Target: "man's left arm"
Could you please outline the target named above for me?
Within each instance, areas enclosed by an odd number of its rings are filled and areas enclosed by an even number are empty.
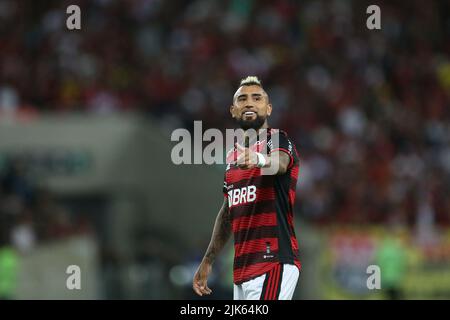
[[[242,169],[249,169],[257,167],[259,162],[261,168],[276,168],[276,174],[283,174],[287,172],[292,160],[290,155],[286,152],[281,149],[275,150],[270,153],[271,154],[265,155],[260,153],[258,154],[255,152],[238,144],[236,144],[239,154],[237,161],[238,166]]]
[[[276,173],[277,175],[286,173],[288,171],[290,163],[291,163],[291,158],[285,151],[277,150],[272,152],[268,155],[261,155],[266,158],[266,164],[262,167],[267,168],[271,167],[276,168]]]

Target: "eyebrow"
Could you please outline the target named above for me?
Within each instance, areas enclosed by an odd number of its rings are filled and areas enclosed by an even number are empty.
[[[253,97],[262,97],[262,94],[260,93],[254,93],[250,95]],[[247,94],[241,94],[237,96],[236,99],[239,99],[241,97],[245,97],[249,95]]]

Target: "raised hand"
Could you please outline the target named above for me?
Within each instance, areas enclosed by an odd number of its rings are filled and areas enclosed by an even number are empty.
[[[238,167],[242,169],[250,169],[256,167],[258,162],[258,158],[255,152],[249,149],[244,147],[238,143],[235,144],[235,145],[237,149],[237,158],[236,162]]]

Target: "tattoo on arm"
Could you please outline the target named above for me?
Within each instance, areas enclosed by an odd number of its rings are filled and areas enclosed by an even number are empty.
[[[213,263],[217,255],[223,248],[231,235],[231,222],[229,217],[228,206],[228,200],[229,199],[225,198],[224,202],[216,218],[211,240],[208,247],[204,257],[205,261],[211,264]]]

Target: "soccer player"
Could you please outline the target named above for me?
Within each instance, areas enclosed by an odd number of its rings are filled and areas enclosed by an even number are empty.
[[[296,149],[284,131],[269,128],[267,119],[273,111],[268,96],[257,77],[249,76],[241,81],[240,85],[233,98],[233,103],[230,108],[231,115],[245,132],[252,131],[260,133],[265,130],[267,139],[261,140],[253,139],[248,146],[237,143],[227,155],[227,165],[223,190],[224,202],[216,218],[210,243],[193,279],[193,290],[200,296],[207,295],[212,292],[207,282],[214,260],[233,233],[234,239],[234,258],[233,273],[234,291],[233,295],[235,300],[288,300],[292,299],[301,268],[298,252],[298,246],[293,223],[293,210],[297,180],[299,171],[299,161]],[[269,175],[262,174],[262,170],[269,167],[275,168],[275,174]],[[266,153],[257,152],[266,146]]]

